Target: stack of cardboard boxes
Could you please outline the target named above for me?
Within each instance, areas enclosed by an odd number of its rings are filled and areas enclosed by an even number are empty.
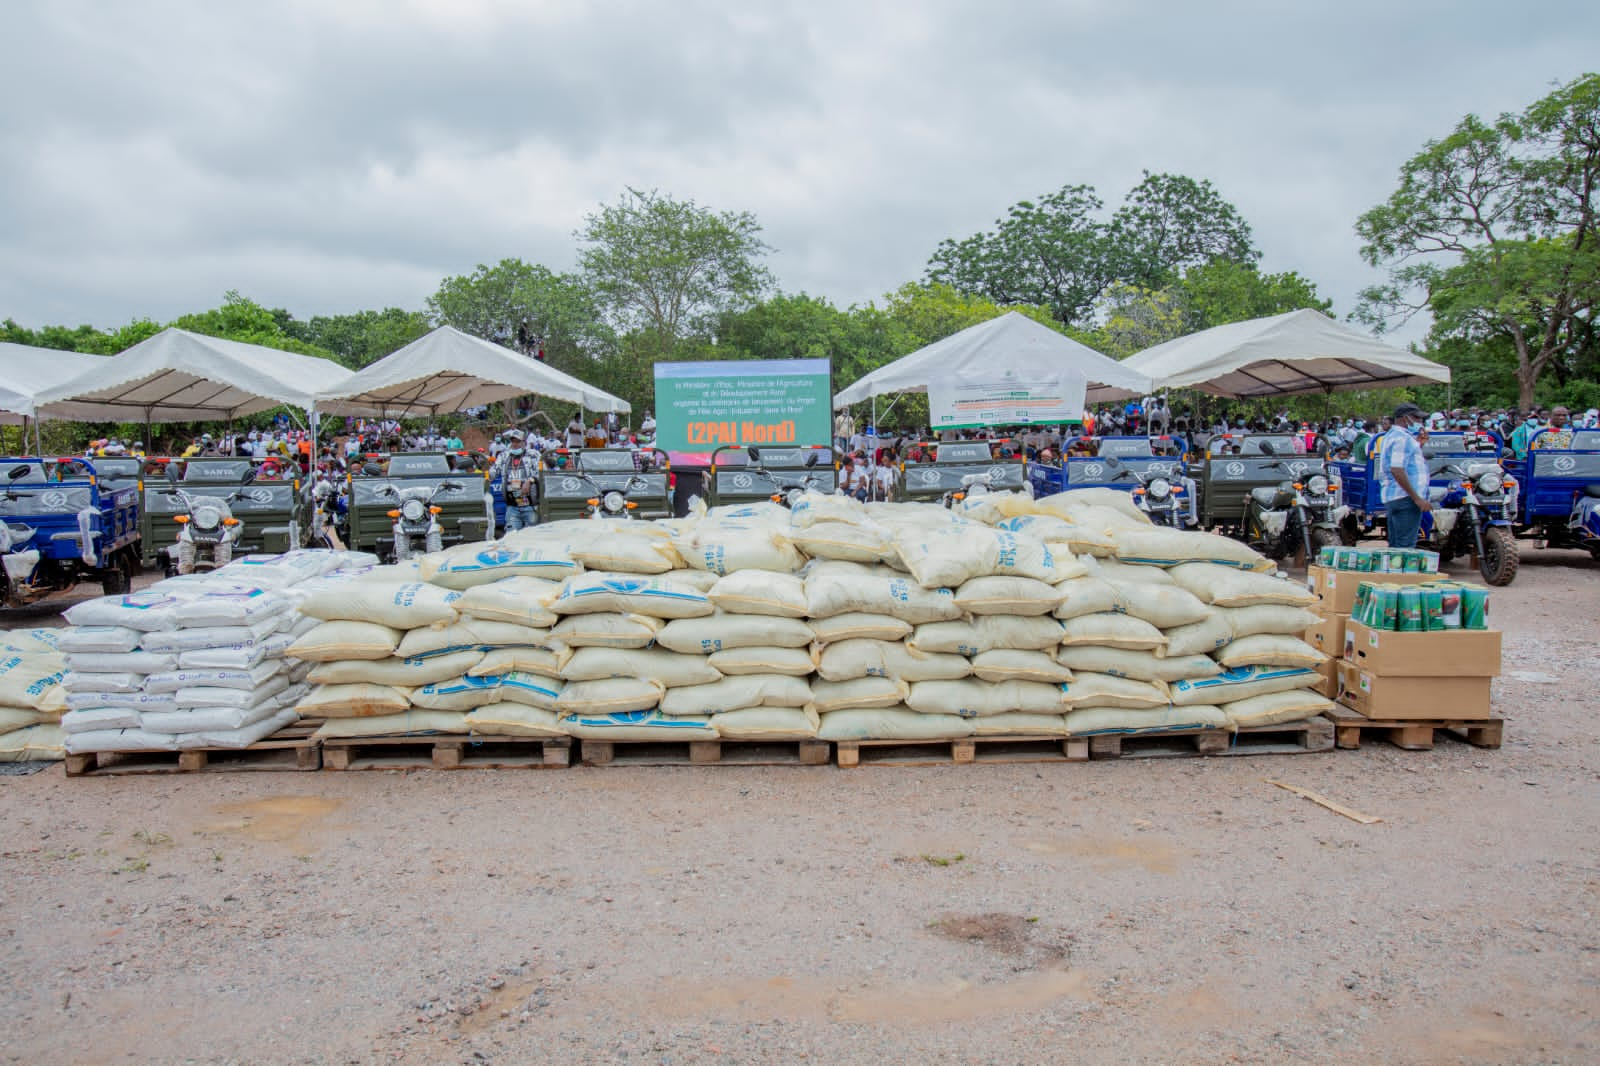
[[[1320,668],[1323,678],[1316,690],[1329,699],[1338,699],[1340,694],[1340,667],[1357,592],[1362,581],[1369,581],[1397,585],[1413,585],[1436,579],[1437,574],[1395,572],[1391,573],[1345,570],[1316,565],[1308,568],[1308,586],[1317,599],[1312,609],[1323,619],[1319,624],[1306,631],[1304,641],[1330,657]]]
[[[1480,720],[1490,718],[1490,684],[1501,668],[1502,634],[1498,630],[1458,628],[1394,632],[1350,617],[1362,582],[1385,586],[1416,586],[1439,581],[1439,574],[1348,571],[1313,565],[1307,579],[1318,599],[1315,608],[1324,620],[1306,633],[1305,641],[1334,658],[1323,665],[1323,681],[1319,691],[1371,720]]]

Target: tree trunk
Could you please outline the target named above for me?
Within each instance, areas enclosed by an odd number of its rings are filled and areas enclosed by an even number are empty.
[[[1533,409],[1536,378],[1536,374],[1532,367],[1523,365],[1517,368],[1517,378],[1519,389],[1519,410],[1525,412]]]

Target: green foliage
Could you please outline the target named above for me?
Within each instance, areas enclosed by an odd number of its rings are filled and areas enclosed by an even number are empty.
[[[268,310],[234,290],[226,292],[222,306],[206,311],[182,316],[169,323],[169,328],[177,328],[204,335],[325,358],[331,357],[329,352],[286,331],[284,326],[293,321],[287,312]]]
[[[1091,186],[1077,185],[1012,206],[992,231],[940,243],[929,261],[926,278],[1004,305],[1023,303],[1046,306],[1061,325],[1088,327],[1102,298],[1116,285],[1160,290],[1177,278],[1185,269],[1219,261],[1252,264],[1258,257],[1247,222],[1210,184],[1183,176],[1147,173],[1108,221],[1100,218],[1104,206]]]
[[[1399,186],[1389,199],[1361,216],[1356,225],[1368,263],[1389,268],[1388,282],[1364,291],[1360,317],[1381,327],[1425,309],[1433,315],[1430,346],[1443,351],[1449,341],[1464,341],[1509,362],[1514,370],[1519,407],[1533,404],[1547,369],[1564,385],[1577,375],[1593,375],[1598,360],[1594,316],[1600,297],[1600,234],[1596,228],[1596,189],[1600,184],[1600,75],[1588,74],[1560,87],[1518,115],[1504,114],[1492,123],[1468,114],[1445,139],[1429,142],[1401,168]]]
[[[581,278],[555,273],[544,266],[509,257],[492,267],[479,265],[472,274],[446,278],[427,303],[436,320],[470,334],[531,355],[542,349],[551,365],[582,376],[593,361],[612,355],[618,340],[603,319],[600,306]]]
[[[590,215],[576,236],[585,244],[579,254],[586,282],[618,329],[652,333],[658,354],[666,356],[687,332],[709,332],[719,314],[752,306],[775,282],[760,260],[771,249],[760,239],[761,227],[750,212],[714,212],[693,202],[629,188],[622,198]]]
[[[381,311],[362,311],[350,314],[313,317],[309,322],[301,323],[291,319],[281,325],[288,335],[329,353],[340,363],[352,370],[360,369],[396,351],[430,332],[434,326],[425,312],[388,308]]]

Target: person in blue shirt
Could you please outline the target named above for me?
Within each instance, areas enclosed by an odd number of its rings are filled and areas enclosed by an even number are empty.
[[[1403,403],[1395,410],[1392,427],[1381,440],[1377,465],[1381,483],[1381,498],[1386,506],[1388,543],[1391,548],[1415,548],[1423,515],[1434,508],[1428,497],[1430,482],[1428,466],[1414,433],[1424,417],[1423,409],[1412,403]]]

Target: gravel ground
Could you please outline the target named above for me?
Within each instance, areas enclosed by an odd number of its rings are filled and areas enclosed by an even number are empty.
[[[544,772],[243,774],[66,780],[60,769],[1,780],[0,981],[8,1026],[0,1058],[16,1062],[926,1062],[1600,1062],[1600,699],[1600,567],[1581,554],[1528,551],[1515,587],[1494,592],[1493,619],[1507,631],[1505,674],[1494,686],[1508,741],[1498,752],[1449,741],[1427,754],[1369,741],[1360,751],[1298,757],[922,768],[615,768]],[[1264,782],[1273,776],[1383,818],[1362,826]]]

